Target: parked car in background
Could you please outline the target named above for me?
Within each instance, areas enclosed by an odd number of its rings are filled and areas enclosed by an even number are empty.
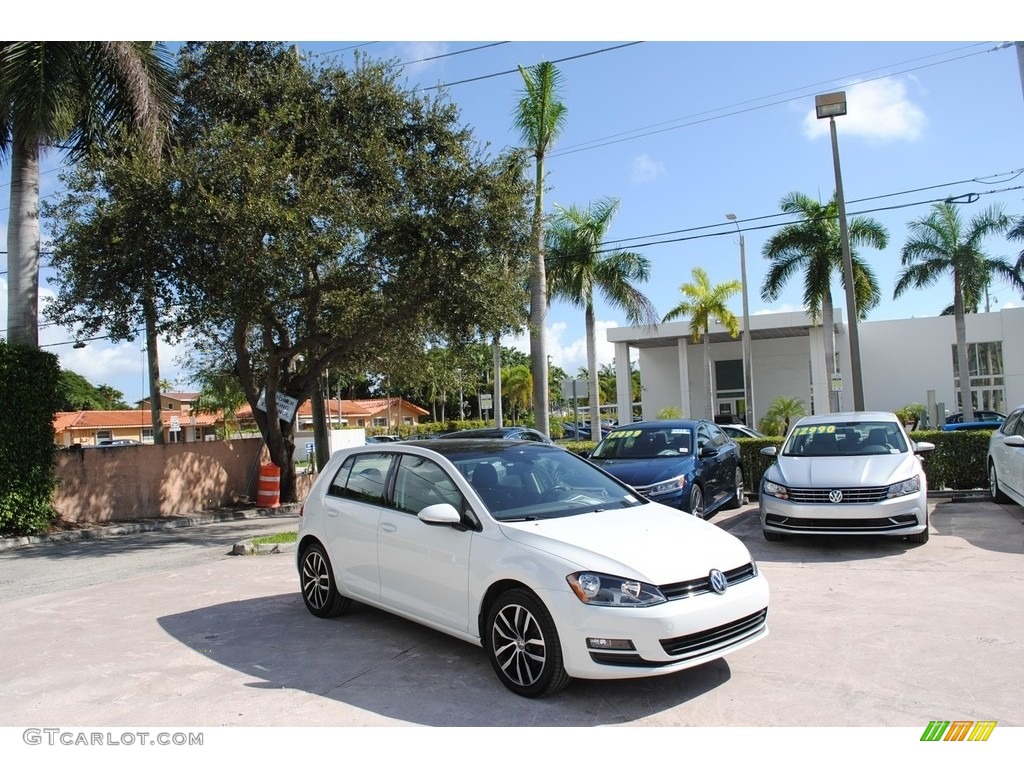
[[[729,436],[734,439],[739,438],[764,438],[768,436],[759,431],[741,424],[718,424],[719,428]]]
[[[525,440],[550,444],[554,443],[548,436],[537,430],[525,427],[501,427],[499,428],[480,428],[460,430],[439,435],[439,439],[492,439]]]
[[[987,460],[990,495],[993,501],[999,503],[1015,502],[1024,506],[1024,406],[1020,406],[1011,412],[996,431],[991,436],[987,453]]]
[[[927,480],[919,455],[934,449],[934,444],[912,441],[895,414],[883,412],[849,412],[802,417],[790,431],[781,449],[766,446],[760,453],[777,458],[762,476],[759,504],[763,535],[769,541],[779,541],[789,534],[878,534],[903,537],[914,543],[928,542]]]
[[[357,600],[482,647],[499,681],[515,693],[529,698],[555,693],[573,678],[608,679],[653,677],[700,665],[754,643],[767,635],[768,584],[742,542],[726,531],[640,497],[635,491],[571,452],[548,444],[507,440],[443,439],[425,443],[393,443],[342,449],[331,457],[304,500],[297,542],[299,588],[308,611],[324,619],[343,614]]]
[[[102,439],[94,445],[86,445],[82,447],[89,447],[104,448],[130,446],[136,446],[142,444],[138,441],[133,439]]]
[[[722,508],[738,508],[745,501],[743,473],[738,446],[713,422],[706,420],[659,420],[633,423],[615,428],[599,443],[589,457],[592,462],[633,487],[641,494],[660,503],[686,511],[697,517],[709,518]]]
[[[398,435],[374,435],[370,436],[367,436],[365,440],[366,444],[377,444],[395,442],[400,439]]]
[[[571,422],[565,422],[562,424],[563,434],[567,439],[582,440],[591,440],[591,431],[590,429]]]
[[[987,410],[975,410],[973,421],[963,422],[964,414],[960,412],[948,416],[942,427],[943,431],[978,430],[990,430],[997,429],[1007,417],[999,412]]]

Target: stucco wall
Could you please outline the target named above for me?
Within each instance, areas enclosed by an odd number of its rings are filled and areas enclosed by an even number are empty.
[[[120,521],[144,518],[184,515],[233,504],[242,496],[256,497],[258,453],[261,461],[269,460],[260,439],[240,440],[73,450],[59,452],[56,472],[59,482],[54,498],[54,505],[64,521],[91,522]],[[299,498],[304,497],[311,479],[301,475],[297,480]]]

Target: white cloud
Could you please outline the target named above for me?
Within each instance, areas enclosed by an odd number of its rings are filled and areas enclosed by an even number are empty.
[[[914,141],[919,138],[927,122],[923,109],[912,102],[908,94],[905,81],[892,78],[885,78],[880,80],[856,84],[845,88],[848,106],[848,114],[837,118],[837,129],[841,135],[856,135],[879,141],[898,140]],[[817,119],[813,106],[806,113],[803,123],[805,135],[812,139],[829,135],[829,120]]]
[[[572,326],[575,333],[578,328],[579,335],[572,338],[565,338],[570,334],[568,324],[564,322],[556,322],[549,326],[546,339],[548,353],[551,357],[553,365],[561,368],[569,374],[574,374],[587,365],[586,352],[586,339],[582,324]],[[596,325],[596,347],[597,367],[614,363],[614,344],[607,340],[607,329],[619,327],[619,323],[612,321],[598,321]],[[513,337],[502,338],[502,344],[516,349],[529,355],[529,335],[524,334]],[[631,350],[634,361],[638,355],[638,350]]]
[[[406,75],[416,76],[433,66],[437,66],[441,62],[428,60],[448,52],[448,45],[440,42],[407,42],[398,46],[401,53],[402,63],[410,62],[403,69]]]
[[[652,181],[665,174],[666,170],[663,164],[657,162],[647,154],[645,153],[634,158],[631,166],[630,179],[636,183],[642,183]]]

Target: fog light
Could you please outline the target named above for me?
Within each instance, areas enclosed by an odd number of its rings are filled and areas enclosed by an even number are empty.
[[[636,648],[631,641],[627,639],[587,638],[587,645],[589,649],[608,650],[632,651]]]

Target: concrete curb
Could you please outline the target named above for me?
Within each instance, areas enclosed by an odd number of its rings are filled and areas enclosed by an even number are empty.
[[[31,545],[55,543],[63,543],[127,535],[135,533],[186,527],[191,527],[227,521],[273,517],[297,517],[301,504],[292,503],[273,508],[253,508],[237,510],[220,510],[166,518],[155,518],[109,524],[100,524],[93,527],[47,534],[0,539],[0,551],[8,550]]]
[[[254,539],[248,539],[234,545],[231,552],[232,555],[263,555],[295,552],[297,543],[293,542],[270,544],[254,544]]]

